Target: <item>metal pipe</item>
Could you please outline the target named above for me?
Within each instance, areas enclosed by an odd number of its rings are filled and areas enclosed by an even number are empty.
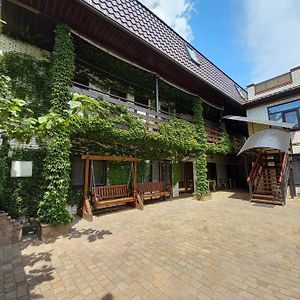
[[[158,76],[155,76],[155,88],[156,104],[156,112],[159,112],[159,84],[158,80],[159,80]]]

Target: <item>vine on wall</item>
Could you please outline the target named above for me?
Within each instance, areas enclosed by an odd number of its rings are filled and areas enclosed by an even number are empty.
[[[107,181],[110,185],[121,184],[132,184],[133,182],[133,167],[132,162],[120,162],[108,161],[107,164]],[[148,165],[145,161],[141,160],[142,161],[138,161],[137,170],[137,182],[144,182],[147,169]]]
[[[174,163],[173,161],[172,168],[172,186],[175,186],[179,181],[181,177],[181,166],[179,161],[175,161]]]
[[[224,123],[221,123],[220,130],[221,128],[221,140],[219,144],[208,144],[208,148],[207,153],[210,154],[221,154],[226,155],[232,153],[236,150],[233,144],[227,131]]]
[[[207,163],[206,158],[208,146],[207,140],[207,136],[204,125],[203,112],[202,102],[198,101],[194,103],[194,119],[196,123],[198,142],[201,146],[199,150],[196,153],[196,191],[197,195],[202,196],[208,195],[209,191],[207,175]]]
[[[2,199],[0,204],[0,208],[8,212],[11,216],[16,218],[25,215],[29,217],[36,217],[38,206],[43,196],[44,185],[43,170],[43,159],[45,156],[45,149],[42,147],[38,149],[20,148],[14,148],[11,157],[7,158],[7,150],[6,153],[6,169],[5,167],[6,178],[5,185],[0,194]],[[32,177],[22,178],[11,178],[9,175],[9,166],[13,160],[22,161],[33,161]]]
[[[49,90],[46,85],[48,70],[47,62],[35,62],[34,58],[13,54],[7,55],[2,61],[0,71],[13,76],[14,65],[18,71],[12,82],[13,92],[28,99],[37,99],[32,107],[35,113],[41,115],[39,128],[33,130],[34,120],[28,131],[37,134],[41,131],[46,132],[50,138],[45,163],[44,174],[47,188],[39,207],[38,215],[41,222],[55,224],[68,222],[72,219],[65,209],[70,183],[70,164],[69,155],[71,147],[70,136],[72,143],[72,151],[82,153],[88,152],[98,154],[135,156],[143,159],[160,160],[178,160],[196,153],[197,177],[197,192],[201,195],[208,194],[208,188],[206,174],[206,153],[219,153],[226,154],[232,151],[229,138],[224,125],[222,129],[222,143],[218,145],[208,145],[203,120],[203,107],[197,98],[195,102],[195,125],[182,120],[175,119],[169,122],[161,123],[159,132],[147,131],[143,119],[130,114],[125,106],[112,105],[100,99],[96,100],[80,95],[74,95],[71,106],[78,109],[75,114],[69,116],[67,103],[72,98],[69,89],[74,73],[74,49],[68,28],[64,24],[57,27],[56,42],[51,65],[51,95],[48,99],[48,105],[42,104],[47,112],[51,102],[52,107],[47,117],[42,115],[43,111],[38,102],[45,96]],[[135,75],[134,82],[153,89],[153,79],[150,75],[136,76],[139,72],[135,67],[131,66],[132,72],[128,72],[128,68],[123,66],[127,63],[121,63],[112,71],[121,77],[129,79]],[[95,64],[105,66],[107,54],[102,57],[94,57]],[[173,163],[173,182],[178,181],[181,173],[176,171],[177,165]],[[175,88],[170,92],[169,87],[162,83],[160,88],[168,94],[175,92]],[[29,75],[31,62],[35,70],[40,67],[42,71]],[[15,199],[20,199],[19,195],[22,188],[20,186]],[[138,169],[142,173],[146,168],[141,165]],[[91,53],[85,53],[87,58],[93,58]],[[145,174],[139,174],[140,182]],[[125,175],[119,180],[124,182]],[[16,102],[22,106],[23,102]],[[0,116],[2,107],[0,102]],[[127,87],[130,92],[130,84]],[[58,126],[59,122],[64,126]],[[87,102],[90,107],[86,107]],[[23,68],[26,72],[22,73]]]
[[[48,82],[49,72],[49,62],[46,60],[40,60],[28,55],[17,52],[4,52],[0,57],[0,74],[10,77],[10,85],[11,93],[17,98],[25,100],[28,104],[28,108],[32,110],[35,116],[38,116],[49,111],[49,86]]]
[[[41,223],[52,224],[56,224],[67,223],[71,221],[72,217],[66,208],[70,184],[70,151],[71,145],[69,127],[61,127],[60,129],[56,128],[52,131],[48,145],[44,168],[44,173],[46,185],[45,191],[43,199],[40,203],[38,213],[38,218]],[[73,78],[75,69],[74,60],[74,49],[72,39],[67,25],[57,25],[56,38],[50,73],[51,77],[51,112],[58,115],[63,115],[68,102],[70,99],[70,92],[69,87]]]

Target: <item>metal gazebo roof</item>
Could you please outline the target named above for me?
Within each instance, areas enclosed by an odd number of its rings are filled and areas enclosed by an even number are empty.
[[[263,148],[277,149],[283,152],[289,152],[290,143],[291,139],[290,132],[285,131],[280,129],[266,129],[257,132],[249,137],[238,154],[238,155],[244,152],[252,149]]]

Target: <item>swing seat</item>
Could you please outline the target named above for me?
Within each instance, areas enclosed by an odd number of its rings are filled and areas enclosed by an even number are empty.
[[[92,187],[92,194],[93,204],[95,208],[99,208],[103,206],[118,204],[130,202],[134,202],[135,200],[133,194],[131,197],[129,190],[129,185],[125,184],[123,185],[98,186]]]
[[[171,189],[166,186],[164,182],[160,181],[160,182],[139,183],[138,184],[137,186],[139,195],[143,200],[165,197],[163,198],[170,197],[171,199]]]

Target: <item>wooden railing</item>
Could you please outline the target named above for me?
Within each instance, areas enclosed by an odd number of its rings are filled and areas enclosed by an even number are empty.
[[[282,163],[282,165],[278,182],[279,182],[281,189],[281,196],[284,203],[286,202],[286,198],[287,194],[288,185],[290,174],[290,157],[288,153],[285,153],[284,156]]]
[[[73,86],[71,88],[73,91],[79,94],[83,94],[96,99],[100,97],[109,102],[115,104],[122,104],[126,106],[131,114],[139,116],[143,118],[146,122],[146,126],[152,130],[159,130],[159,123],[164,122],[170,121],[175,118],[184,120],[193,123],[193,118],[191,115],[175,113],[169,113],[161,110],[157,112],[154,108],[142,104],[138,104],[128,99],[116,96],[102,91],[96,88],[86,86],[77,82],[73,82]],[[209,121],[205,120],[205,128],[207,133],[207,137],[208,143],[218,144],[221,140],[221,132],[217,124]]]
[[[247,179],[248,184],[249,188],[250,197],[252,198],[253,193],[255,186],[255,182],[256,176],[257,176],[261,166],[263,154],[263,151],[260,151],[256,158],[256,159],[253,165],[249,175]]]
[[[283,162],[282,160],[282,165],[280,173],[278,182],[281,183],[284,177],[286,171],[288,159],[289,159],[289,155],[288,153],[284,153]]]
[[[253,165],[249,175],[247,179],[247,182],[252,182],[256,176],[257,173],[259,169],[262,157],[262,151],[260,151]]]

